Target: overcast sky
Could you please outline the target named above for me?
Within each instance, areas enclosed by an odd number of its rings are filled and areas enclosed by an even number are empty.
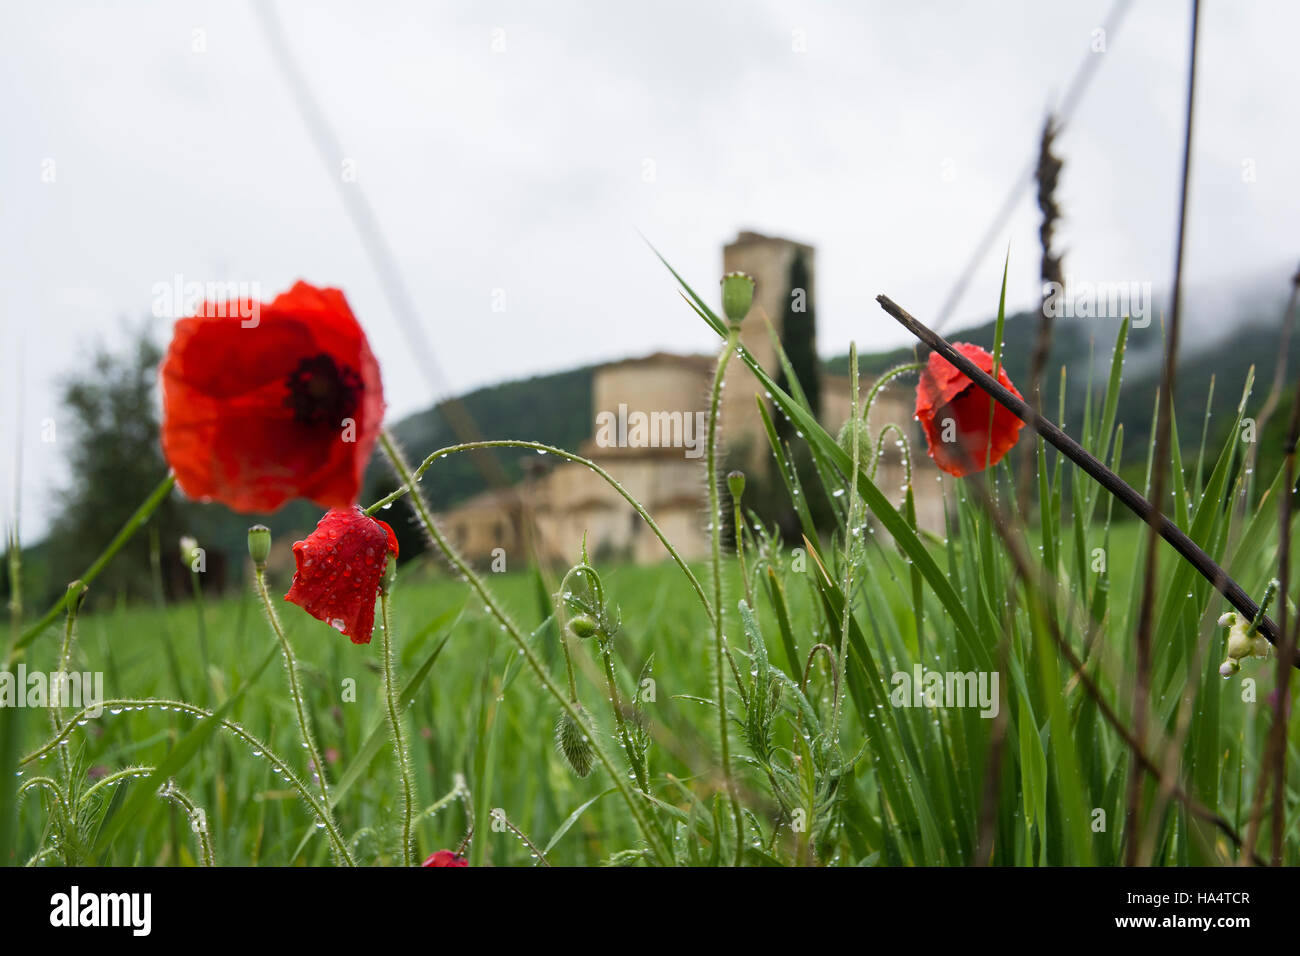
[[[452,390],[656,350],[706,351],[711,337],[639,237],[639,229],[705,294],[716,295],[722,245],[742,227],[793,237],[817,246],[819,346],[823,355],[900,344],[904,336],[872,301],[883,290],[921,318],[934,315],[1034,149],[1045,110],[1059,100],[1112,5],[1101,2],[904,3],[720,2],[280,2],[274,9],[342,153],[322,163],[249,2],[104,3],[12,0],[0,11],[0,284],[0,461],[12,461],[22,381],[23,466],[21,528],[28,541],[41,535],[66,449],[40,440],[43,420],[62,422],[56,384],[102,340],[121,340],[123,323],[149,315],[156,283],[185,280],[255,282],[268,299],[298,279],[344,288],[380,359],[392,418],[429,405],[435,386],[417,364],[339,194],[338,179],[352,173],[376,215]],[[1060,140],[1066,271],[1075,280],[1168,283],[1172,270],[1190,5],[1141,0],[1106,42],[1095,80]],[[1295,259],[1299,218],[1300,103],[1295,55],[1300,3],[1204,3],[1187,275],[1212,284]],[[1027,194],[960,301],[954,325],[987,317],[995,307],[1003,251],[1011,247],[1011,305],[1028,306],[1037,297],[1037,212]],[[0,469],[6,519],[14,496],[12,467]]]

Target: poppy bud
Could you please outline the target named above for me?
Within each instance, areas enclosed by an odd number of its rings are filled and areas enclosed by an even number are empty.
[[[854,433],[857,433],[859,463],[868,459],[872,448],[870,430],[865,421],[857,417],[851,417],[844,422],[837,437],[837,442],[841,449],[851,458],[853,454],[853,447]]]
[[[428,857],[421,866],[435,868],[441,867],[456,868],[469,866],[468,860],[453,851],[447,850],[439,850]]]
[[[738,326],[749,312],[752,302],[755,289],[755,280],[744,272],[727,273],[721,280],[723,310],[732,326]]]
[[[248,547],[249,553],[257,568],[265,568],[271,545],[271,534],[269,528],[263,525],[255,525],[249,528],[248,537]]]
[[[74,615],[79,613],[84,602],[89,589],[81,580],[75,580],[68,585],[67,590],[70,595],[68,603],[69,613]]]
[[[198,542],[193,536],[184,536],[180,538],[179,547],[181,562],[187,567],[192,567],[198,548]]]
[[[598,630],[596,623],[593,619],[586,615],[577,615],[570,620],[569,627],[572,633],[577,637],[583,639],[593,636]]]
[[[556,725],[556,742],[557,748],[573,772],[580,778],[587,777],[593,767],[594,753],[589,730],[585,725],[589,718],[586,711],[581,704],[574,703],[574,707],[582,718],[582,722],[575,721],[567,710],[562,711]]]
[[[739,500],[743,495],[746,482],[745,474],[738,470],[733,470],[727,474],[727,484],[732,498]]]

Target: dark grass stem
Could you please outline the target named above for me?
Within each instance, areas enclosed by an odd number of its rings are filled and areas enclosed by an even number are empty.
[[[1043,408],[1041,386],[1051,348],[1054,312],[1064,284],[1061,257],[1052,253],[1053,237],[1059,216],[1055,193],[1063,162],[1051,152],[1057,129],[1054,118],[1048,115],[1041,135],[1039,157],[1035,175],[1038,189],[1037,201],[1041,212],[1040,237],[1041,252],[1040,275],[1042,286],[1038,332],[1031,356],[1028,395],[1036,411],[1041,413]],[[1018,488],[1020,512],[1027,514],[1029,491],[1037,458],[1037,443],[1030,443],[1021,454]],[[1001,342],[995,344],[996,355],[1001,356]]]
[[[1160,535],[1237,610],[1252,620],[1259,614],[1259,606],[1234,579],[1165,515],[1158,513],[1151,503],[1050,420],[1036,413],[1026,402],[1004,387],[953,348],[946,340],[920,322],[885,295],[878,295],[877,300],[883,309],[919,339],[940,354],[995,400],[1013,413],[1144,521],[1156,523]],[[1266,615],[1261,618],[1259,630],[1275,647],[1281,643],[1280,632],[1275,622]],[[1293,665],[1300,669],[1300,661],[1293,656]]]
[[[1049,635],[1073,673],[1071,679],[1080,685],[1096,705],[1101,716],[1115,731],[1132,754],[1137,768],[1150,776],[1193,815],[1209,823],[1225,835],[1235,848],[1243,848],[1244,841],[1237,829],[1226,819],[1197,800],[1175,781],[1166,782],[1163,770],[1140,744],[1133,730],[1124,724],[1061,631],[1055,616],[1048,611],[1058,600],[1057,582],[1051,574],[1036,575],[1027,553],[1006,518],[991,497],[980,475],[969,483],[974,498],[989,517],[993,528],[1002,540],[1017,574],[1024,583],[1026,596],[1032,610],[1036,608],[1045,622]],[[1046,604],[1039,604],[1036,591],[1045,592]]]
[[[1286,636],[1278,657],[1273,714],[1263,759],[1259,770],[1246,839],[1246,854],[1248,859],[1257,844],[1263,813],[1265,794],[1272,787],[1271,818],[1271,858],[1274,866],[1281,866],[1285,816],[1285,772],[1287,752],[1286,730],[1290,712],[1290,687],[1289,672],[1284,663],[1286,652],[1294,653],[1299,622],[1290,627],[1288,601],[1290,569],[1290,520],[1292,514],[1297,442],[1300,438],[1300,385],[1298,383],[1292,407],[1285,449],[1284,469],[1286,489],[1279,504],[1279,535],[1278,578],[1281,594],[1278,613],[1280,629]]]
[[[1133,716],[1138,742],[1144,744],[1146,740],[1150,686],[1152,629],[1157,597],[1158,550],[1156,543],[1169,463],[1174,390],[1176,379],[1181,321],[1181,285],[1185,244],[1195,96],[1195,83],[1200,0],[1192,0],[1191,25],[1180,193],[1174,274],[1171,290],[1172,302],[1165,346],[1165,358],[1160,389],[1151,490],[1153,509],[1148,521],[1148,532],[1136,642],[1136,670],[1134,683]],[[1126,864],[1136,865],[1139,858],[1139,835],[1141,819],[1141,779],[1135,763],[1128,782],[1128,807],[1126,815]]]

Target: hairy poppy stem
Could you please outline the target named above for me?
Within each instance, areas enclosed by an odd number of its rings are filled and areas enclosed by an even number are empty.
[[[722,610],[721,513],[718,482],[718,431],[721,397],[726,368],[739,342],[738,326],[732,323],[718,359],[711,391],[707,436],[706,463],[713,578],[714,636],[715,690],[718,712],[722,770],[724,784],[732,810],[736,828],[736,865],[742,864],[744,848],[744,825],[732,772],[728,730],[729,718],[726,699],[726,676],[724,666],[724,643]]]
[[[393,644],[388,584],[380,592],[382,627],[382,644],[386,703],[397,765],[402,784],[403,798],[401,861],[404,866],[414,865],[413,846],[413,816],[416,797],[411,765],[402,725],[402,714],[399,705],[393,658]]]
[[[955,349],[944,339],[882,293],[876,297],[882,308],[916,337],[942,356],[997,402],[1014,414],[1079,467],[1145,522],[1153,525],[1158,533],[1239,612],[1254,620],[1260,608],[1237,582],[1184,532],[1144,497],[1056,425],[1035,411],[1023,400],[1001,385]],[[1281,637],[1276,623],[1266,615],[1260,619],[1259,630],[1274,647],[1281,647]],[[1293,666],[1300,668],[1300,659],[1292,659]]]
[[[346,866],[355,866],[355,862],[329,810],[328,801],[321,801],[297,774],[286,760],[279,756],[264,742],[236,722],[224,717],[218,712],[199,707],[186,701],[162,698],[113,698],[97,702],[97,707],[115,713],[119,710],[143,710],[147,708],[162,711],[183,712],[194,718],[211,720],[228,733],[250,746],[267,760],[272,768],[295,790],[311,810],[324,830],[339,860]],[[70,718],[61,731],[19,761],[19,767],[28,765],[44,757],[65,741],[89,714],[89,708],[83,708]],[[95,786],[102,787],[112,779],[111,775],[100,780]]]
[[[544,688],[576,723],[582,725],[582,715],[574,702],[569,699],[534,652],[519,627],[492,591],[445,537],[416,486],[417,478],[387,429],[380,431],[379,444],[399,480],[409,494],[410,507],[432,543],[464,579],[483,603],[489,614],[502,625],[527,664]],[[653,820],[646,814],[645,797],[633,792],[622,774],[593,735],[595,755],[610,776],[654,855],[664,864],[672,860],[671,841],[655,826]]]
[[[307,749],[313,770],[318,779],[318,784],[328,809],[328,796],[327,781],[322,760],[312,733],[310,721],[298,678],[296,658],[284,632],[268,590],[263,569],[259,567],[255,569],[256,586],[272,628],[280,644],[284,660],[291,698],[293,702],[304,748]]]

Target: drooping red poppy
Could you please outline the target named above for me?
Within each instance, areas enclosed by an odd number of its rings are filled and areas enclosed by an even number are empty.
[[[449,850],[439,850],[434,853],[423,862],[422,867],[469,867],[468,859]]]
[[[294,497],[308,498],[325,508],[350,506],[359,497],[363,473],[381,426],[385,406],[379,368],[365,336],[341,291],[300,282],[268,304],[240,301],[203,304],[196,316],[180,319],[161,369],[163,393],[162,447],[181,489],[193,499],[218,501],[239,512],[270,512]]]
[[[925,433],[929,455],[942,470],[959,477],[982,470],[988,465],[997,464],[1015,444],[1024,423],[1010,411],[994,401],[967,376],[936,352],[932,352],[918,382],[915,413]],[[954,348],[984,371],[991,374],[994,362],[991,354],[978,346],[968,343],[953,343]],[[1020,394],[1003,369],[999,368],[997,381],[1019,397]],[[990,430],[990,412],[992,408],[992,426]]]
[[[310,614],[338,629],[356,644],[369,644],[372,635],[376,599],[387,561],[397,557],[399,542],[388,524],[365,515],[356,505],[327,512],[310,535],[292,546],[296,567],[292,583],[285,600],[298,605]]]

